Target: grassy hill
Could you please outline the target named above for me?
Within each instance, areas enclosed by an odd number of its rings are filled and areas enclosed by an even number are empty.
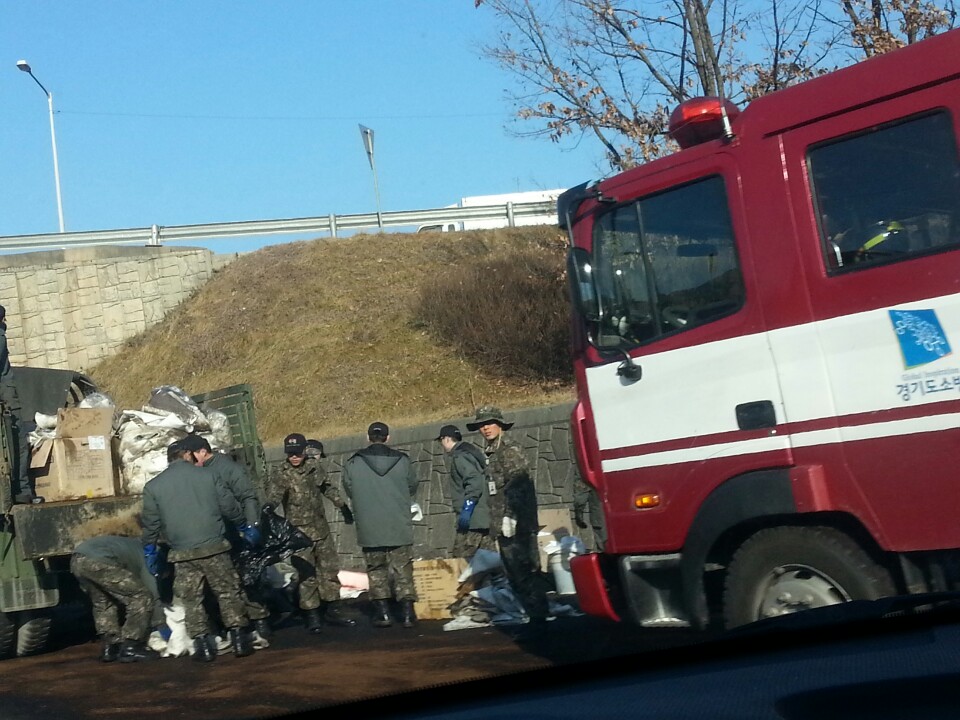
[[[483,255],[506,254],[512,249],[560,242],[559,231],[553,227],[539,227],[448,233],[358,235],[347,239],[324,239],[271,246],[237,258],[157,325],[128,342],[119,353],[95,366],[89,373],[120,407],[140,409],[155,386],[173,384],[192,394],[245,382],[254,387],[259,428],[265,443],[275,444],[293,430],[321,438],[363,432],[375,418],[400,427],[469,415],[478,404],[495,403],[507,409],[571,401],[574,390],[566,383],[539,384],[500,377],[489,368],[480,367],[433,338],[415,314],[421,286],[456,271],[458,264]]]

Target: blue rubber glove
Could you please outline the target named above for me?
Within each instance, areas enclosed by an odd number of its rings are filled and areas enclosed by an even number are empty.
[[[152,542],[151,544],[145,545],[143,549],[147,567],[151,575],[158,577],[160,570],[160,560],[158,546]]]
[[[260,531],[256,526],[249,525],[245,525],[240,528],[240,531],[244,541],[252,548],[260,545],[262,539]]]
[[[471,517],[477,504],[477,501],[472,499],[466,499],[457,519],[457,530],[460,532],[466,532],[469,530]]]
[[[160,625],[157,629],[163,640],[169,642],[172,632],[171,628],[165,623]]]

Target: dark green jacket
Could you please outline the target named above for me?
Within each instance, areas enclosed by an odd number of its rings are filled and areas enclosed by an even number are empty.
[[[345,463],[343,471],[343,487],[351,501],[356,524],[358,544],[362,547],[395,547],[413,544],[413,526],[411,510],[418,484],[409,456],[382,443],[374,443],[356,453]]]
[[[165,540],[171,548],[168,557],[170,563],[212,556],[230,550],[230,543],[227,539],[224,518],[238,526],[245,524],[243,514],[236,500],[228,490],[217,482],[212,472],[206,468],[197,467],[183,460],[176,460],[158,475],[146,483],[144,488],[142,518],[143,526],[142,541],[144,545]]]
[[[252,525],[258,524],[260,519],[260,506],[255,487],[245,467],[222,453],[216,452],[203,466],[210,469],[218,481],[230,491],[241,507],[247,524]]]
[[[483,452],[473,444],[462,440],[456,444],[451,451],[450,473],[451,471],[453,509],[456,514],[460,512],[466,499],[478,501],[469,523],[471,530],[489,530],[490,524],[488,483],[485,471],[487,460]]]

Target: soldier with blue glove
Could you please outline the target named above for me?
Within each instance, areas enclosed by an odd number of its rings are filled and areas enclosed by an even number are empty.
[[[168,561],[174,565],[173,593],[184,603],[186,630],[194,638],[195,660],[208,662],[216,659],[216,651],[209,636],[207,615],[203,606],[205,588],[209,587],[218,604],[234,654],[239,658],[253,653],[250,636],[242,630],[249,624],[243,603],[239,577],[230,557],[231,544],[228,539],[224,519],[239,527],[245,525],[244,515],[234,496],[216,480],[211,470],[193,465],[192,453],[174,442],[167,450],[168,468],[145,484],[143,495],[142,524],[142,544],[148,565],[156,554],[158,541],[163,537],[169,545]]]
[[[470,560],[479,548],[496,552],[496,544],[490,533],[489,496],[488,481],[485,474],[487,459],[484,453],[475,445],[462,439],[462,434],[456,425],[446,425],[441,428],[437,439],[450,458],[453,509],[456,514],[456,532],[452,552],[453,556]]]
[[[225,454],[220,452],[214,453],[207,439],[192,433],[180,441],[181,446],[190,451],[196,465],[211,470],[217,481],[231,493],[243,510],[245,524],[238,527],[227,527],[228,538],[238,536],[244,544],[252,548],[258,547],[262,540],[259,526],[261,509],[256,490],[245,468]],[[262,638],[270,638],[271,628],[269,621],[269,610],[253,596],[256,588],[242,587],[242,594],[246,612],[252,623],[254,629]]]

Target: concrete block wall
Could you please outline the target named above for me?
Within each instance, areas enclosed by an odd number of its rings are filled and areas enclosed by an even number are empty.
[[[453,543],[455,516],[451,503],[450,479],[446,455],[436,438],[440,426],[449,422],[460,427],[465,439],[482,446],[483,441],[479,434],[466,432],[466,422],[472,418],[451,418],[443,422],[407,428],[394,428],[388,418],[370,418],[382,420],[392,427],[390,445],[409,453],[419,480],[417,500],[424,513],[423,521],[414,523],[414,558],[447,558]],[[571,450],[569,420],[572,404],[505,412],[506,420],[516,422],[508,434],[523,447],[533,472],[538,495],[538,505],[540,509],[567,508],[572,513],[574,484],[579,474]],[[329,501],[325,500],[326,515],[331,525],[343,569],[365,569],[362,554],[356,543],[355,527],[342,523],[342,518]],[[341,483],[342,466],[356,450],[368,446],[365,434],[331,439],[321,437],[327,457],[323,462],[332,483],[343,493]],[[282,447],[266,448],[268,463],[285,462]],[[570,533],[577,534],[577,528],[571,524]]]
[[[202,248],[170,247],[119,247],[101,246],[0,256],[0,303],[7,309],[8,341],[11,362],[16,365],[86,370],[118,349],[124,341],[160,321],[166,313],[188,297],[212,276],[213,272],[228,260]]]

